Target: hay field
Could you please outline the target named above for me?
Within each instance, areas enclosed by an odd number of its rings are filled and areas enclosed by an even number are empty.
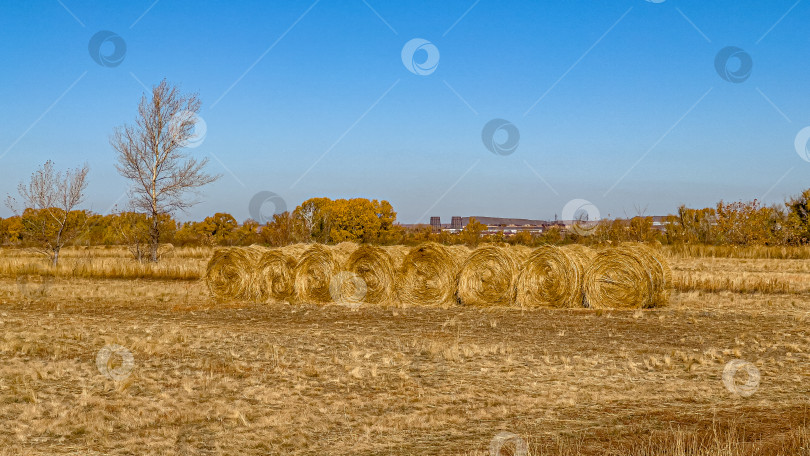
[[[394,302],[381,305],[290,304],[214,300],[202,279],[213,249],[175,249],[156,267],[129,262],[123,249],[89,249],[66,252],[61,269],[52,272],[26,251],[0,250],[0,455],[114,455],[421,454],[488,455],[501,432],[513,433],[526,444],[526,455],[810,455],[810,263],[803,259],[693,257],[687,252],[669,252],[673,287],[667,306],[650,309],[616,309],[422,306]],[[750,362],[759,371],[759,384],[744,384],[752,379],[741,368],[730,391],[724,383],[724,369],[736,358]],[[504,444],[500,454],[524,454],[514,442]]]

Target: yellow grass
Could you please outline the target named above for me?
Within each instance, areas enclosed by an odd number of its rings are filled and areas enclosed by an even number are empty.
[[[48,282],[34,276],[23,286],[10,276],[0,279],[0,455],[106,454],[187,455],[228,454],[251,455],[284,454],[373,455],[449,454],[486,456],[494,435],[507,430],[526,440],[530,455],[653,455],[702,456],[807,455],[809,410],[807,382],[810,357],[810,299],[805,295],[676,292],[669,307],[644,311],[441,307],[362,307],[355,311],[338,306],[221,302],[211,299],[201,281],[92,279],[54,277]],[[753,397],[742,397],[727,390],[721,379],[724,366],[733,359],[747,359],[761,371],[761,382]],[[134,368],[120,380],[108,377],[96,366],[99,351],[114,344],[125,348],[133,354]],[[123,366],[122,356],[108,359],[107,371]],[[752,266],[739,262],[725,266],[732,273]]]
[[[677,245],[667,246],[666,250],[672,254],[684,257],[699,258],[726,258],[749,259],[801,259],[805,260],[810,259],[810,246],[729,246],[725,245],[719,246],[695,245],[683,244],[685,245]]]
[[[14,249],[0,249],[0,276],[33,275],[59,277],[113,279],[154,279],[177,280],[197,280],[203,276],[207,262],[213,253],[213,249],[189,249],[164,255],[158,264],[136,262],[123,247],[115,249],[64,249],[58,267],[52,267],[44,256],[29,251]]]
[[[212,300],[201,276],[212,250],[175,250],[159,265],[142,265],[129,259],[123,249],[68,250],[60,267],[51,271],[43,259],[23,251],[0,250],[0,455],[262,455],[273,454],[386,455],[441,454],[488,456],[491,442],[502,431],[524,438],[530,455],[810,456],[808,367],[810,353],[810,262],[796,259],[748,259],[671,256],[674,288],[670,305],[662,309],[636,310],[473,308],[458,306],[381,307],[364,306],[354,311],[338,306]],[[758,389],[749,398],[732,393],[722,382],[724,367],[735,358],[751,362],[762,373]],[[97,364],[99,353],[118,345],[132,354],[133,369],[117,379],[111,376],[127,364],[119,353]],[[396,267],[401,267],[406,252],[387,246]],[[300,257],[301,247],[290,246],[284,252]]]

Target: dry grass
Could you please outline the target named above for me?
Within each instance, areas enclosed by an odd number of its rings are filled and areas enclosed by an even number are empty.
[[[694,245],[685,244],[665,247],[670,254],[688,258],[724,258],[747,259],[800,259],[805,260],[810,259],[810,246],[728,246]]]
[[[200,279],[205,273],[207,263],[213,253],[213,248],[161,248],[161,261],[157,264],[136,262],[124,247],[76,247],[63,249],[59,265],[54,269],[43,255],[30,250],[0,248],[0,277],[9,276],[28,275],[69,278],[130,279],[195,280]]]
[[[526,441],[529,455],[711,456],[810,456],[810,262],[796,259],[694,258],[671,255],[674,288],[669,307],[644,310],[364,306],[354,311],[338,306],[212,300],[202,280],[163,280],[155,268],[148,279],[123,279],[122,266],[135,265],[122,250],[102,249],[90,252],[70,251],[60,268],[86,262],[85,276],[64,270],[48,271],[38,256],[0,249],[0,455],[260,455],[273,454],[388,455],[441,454],[488,456],[491,441],[499,432],[510,431]],[[728,390],[721,379],[725,365],[736,358],[751,362],[762,375],[754,395],[745,398]],[[99,350],[116,343],[133,354],[133,370],[116,380],[96,366]],[[183,267],[201,276],[211,252],[176,250],[163,267]],[[386,247],[396,268],[404,265],[404,251]],[[126,362],[117,355],[107,360],[105,369],[122,369]],[[292,246],[281,250],[298,258],[303,247]],[[352,246],[341,246],[336,255],[352,255]],[[464,250],[449,251],[455,261]]]
[[[810,283],[807,279],[810,269],[810,262],[803,260],[751,259],[707,258],[687,258],[673,257],[673,285],[676,290],[689,291],[721,292],[779,294],[792,293],[805,295],[810,294]]]
[[[456,454],[486,456],[493,437],[502,430],[515,433],[527,441],[530,455],[636,455],[713,456],[806,455],[810,417],[810,300],[801,295],[677,292],[666,309],[631,310],[393,307],[364,306],[354,312],[338,306],[218,302],[210,298],[203,282],[79,279],[30,277],[24,289],[12,277],[0,280],[0,455],[227,455],[303,454],[366,455]],[[746,398],[727,391],[721,379],[724,365],[735,358],[749,360],[761,371],[761,384],[754,395]],[[95,364],[99,350],[114,343],[132,352],[135,364],[129,376],[117,381],[102,374]]]

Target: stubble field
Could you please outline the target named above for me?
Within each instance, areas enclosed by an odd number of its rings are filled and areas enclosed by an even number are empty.
[[[508,431],[527,443],[528,455],[731,455],[810,454],[810,260],[671,257],[675,287],[668,307],[640,311],[378,306],[301,305],[214,301],[198,279],[211,252],[201,248],[172,252],[157,272],[128,261],[124,250],[67,251],[57,276],[42,276],[41,261],[23,251],[0,250],[0,455],[80,454],[85,455],[421,454],[488,455],[495,436]],[[723,381],[724,367],[735,358],[749,362],[760,372],[758,383],[742,368],[730,388]],[[504,445],[501,454],[522,454],[513,441]],[[101,364],[99,351],[120,348]]]

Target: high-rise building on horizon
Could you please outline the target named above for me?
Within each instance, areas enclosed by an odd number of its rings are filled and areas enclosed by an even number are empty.
[[[431,216],[430,220],[430,224],[433,232],[440,232],[441,230],[441,221],[440,217],[436,216]]]

